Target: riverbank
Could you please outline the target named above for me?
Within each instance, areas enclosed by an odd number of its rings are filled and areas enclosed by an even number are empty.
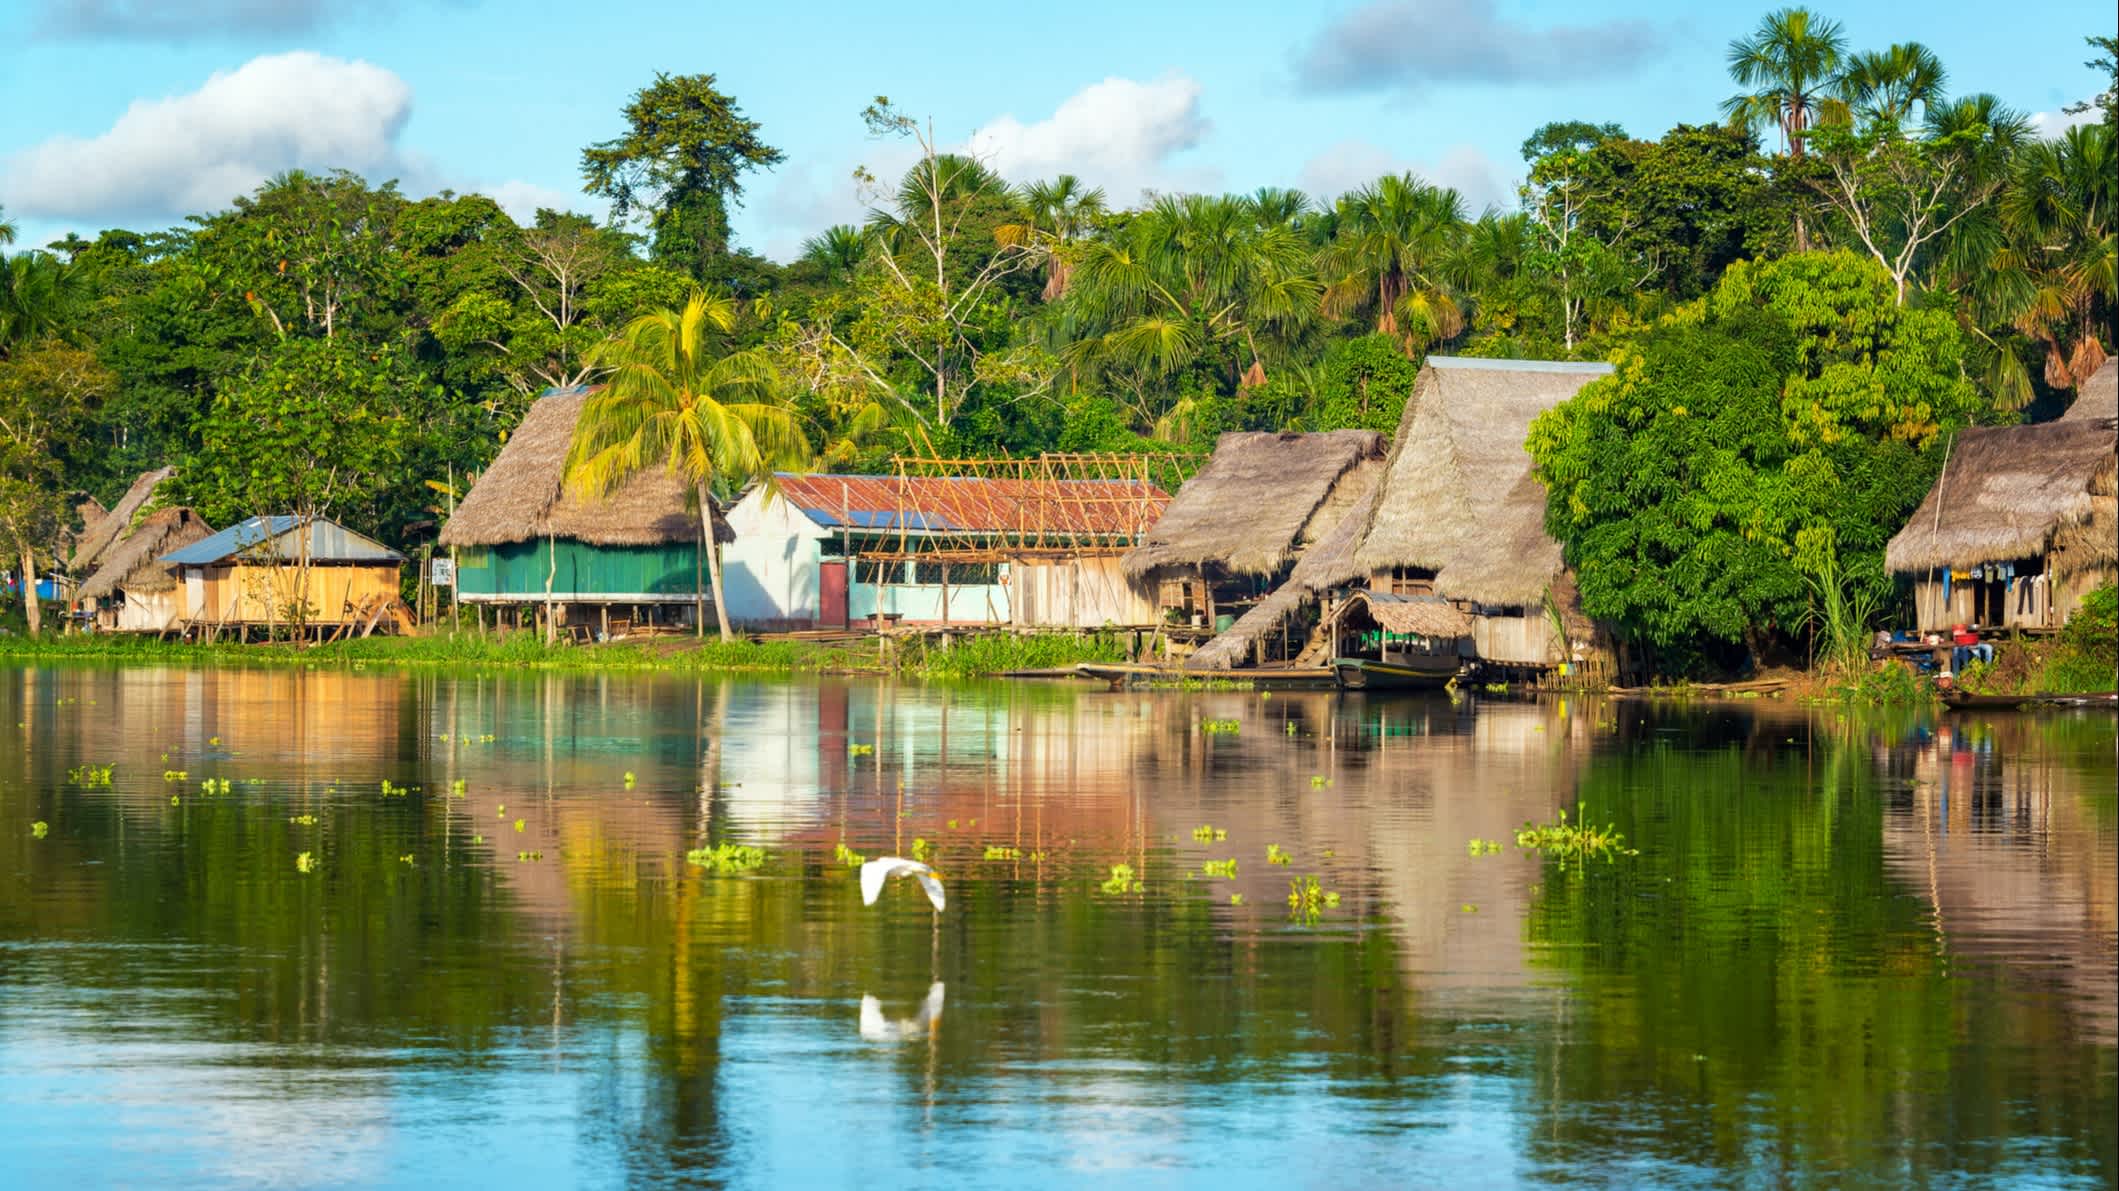
[[[532,632],[501,634],[462,633],[419,637],[375,637],[301,647],[290,644],[189,643],[110,634],[36,638],[0,637],[0,661],[108,661],[162,665],[406,665],[636,671],[880,675],[926,678],[979,678],[1011,671],[1123,660],[1124,642],[1111,634],[966,634],[943,646],[912,637],[886,643],[877,638],[835,642],[791,639],[717,641],[676,638],[588,645],[546,644]]]

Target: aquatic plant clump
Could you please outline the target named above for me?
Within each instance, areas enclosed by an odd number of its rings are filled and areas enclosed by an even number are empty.
[[[1234,719],[1210,719],[1201,721],[1200,730],[1207,735],[1236,735],[1240,733],[1240,722]]]
[[[1122,894],[1129,892],[1139,892],[1144,888],[1143,884],[1135,879],[1135,871],[1129,864],[1119,863],[1111,866],[1109,878],[1101,883],[1100,888],[1103,893],[1111,895]]]
[[[755,846],[724,843],[708,848],[689,850],[684,857],[688,864],[705,869],[716,875],[734,875],[751,872],[765,864],[769,858],[766,851]]]
[[[1518,848],[1542,852],[1559,859],[1579,862],[1592,856],[1611,862],[1620,856],[1638,855],[1638,850],[1626,846],[1624,837],[1611,823],[1599,828],[1578,821],[1570,823],[1567,810],[1562,807],[1555,822],[1544,824],[1527,823],[1515,833]]]

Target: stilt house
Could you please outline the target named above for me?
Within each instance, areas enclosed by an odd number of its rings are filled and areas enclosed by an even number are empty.
[[[409,629],[399,598],[400,566],[403,556],[374,540],[321,517],[305,523],[293,515],[254,517],[161,555],[159,561],[174,568],[182,586],[182,615],[189,628],[212,636],[224,630],[243,636],[256,629],[298,628],[319,631],[358,625],[365,632],[380,624]]]

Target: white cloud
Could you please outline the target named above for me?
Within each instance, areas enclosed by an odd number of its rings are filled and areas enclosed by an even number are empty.
[[[1343,139],[1311,157],[1301,169],[1301,186],[1318,204],[1328,204],[1347,191],[1366,185],[1383,175],[1410,172],[1435,185],[1456,189],[1462,198],[1467,217],[1475,217],[1488,207],[1506,208],[1513,205],[1513,194],[1500,167],[1482,150],[1470,144],[1455,145],[1431,162],[1402,157],[1363,139]]]
[[[605,205],[582,192],[561,190],[522,180],[510,180],[494,185],[474,187],[475,191],[491,198],[519,224],[528,226],[534,223],[538,209],[547,208],[557,211],[594,214],[601,219]]]
[[[1438,82],[1516,83],[1564,83],[1599,75],[1623,75],[1660,53],[1667,39],[1662,29],[1641,20],[1614,20],[1582,25],[1536,24],[1507,17],[1493,0],[1375,0],[1333,19],[1295,60],[1298,83],[1306,90],[1329,93],[1400,89]]]
[[[14,155],[0,172],[0,202],[25,216],[71,219],[172,215],[220,210],[276,172],[295,167],[352,169],[380,182],[416,166],[395,144],[412,110],[412,88],[391,71],[372,64],[299,51],[255,58],[233,71],[215,73],[195,92],[133,103],[108,131],[92,138],[57,137]]]
[[[2094,123],[2101,119],[2101,111],[2094,106],[2072,114],[2063,111],[2037,112],[2028,117],[2032,134],[2042,139],[2056,139],[2062,136],[2072,127]]]
[[[1062,102],[1050,117],[1027,124],[1008,114],[982,125],[969,139],[968,148],[1013,182],[1026,182],[1067,172],[1104,188],[1113,205],[1132,205],[1144,190],[1197,189],[1213,184],[1219,175],[1196,167],[1187,169],[1171,160],[1202,143],[1211,126],[1200,110],[1200,83],[1179,73],[1148,82],[1112,77],[1087,86]]]

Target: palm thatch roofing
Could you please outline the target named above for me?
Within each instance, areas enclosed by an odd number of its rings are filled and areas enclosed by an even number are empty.
[[[1540,601],[1562,564],[1560,547],[1544,531],[1545,490],[1533,475],[1524,443],[1532,420],[1613,370],[1608,364],[1429,357],[1406,407],[1366,532],[1353,557],[1357,571],[1368,574],[1403,566],[1433,571],[1438,595],[1488,605],[1527,605]]]
[[[2107,360],[2084,382],[2071,406],[2061,417],[2060,421],[2075,421],[2119,418],[2119,356]]]
[[[1232,432],[1221,435],[1208,464],[1182,487],[1141,543],[1124,556],[1123,567],[1129,579],[1140,584],[1211,568],[1233,575],[1272,575],[1302,548],[1304,532],[1343,474],[1361,462],[1382,454],[1383,438],[1371,431],[1340,430],[1321,433]]]
[[[215,531],[189,507],[162,508],[149,515],[103,555],[100,565],[82,584],[77,593],[80,598],[102,598],[118,592],[156,593],[174,589],[178,582],[178,567],[164,561],[162,556],[210,537]]]
[[[2108,518],[2114,499],[2115,449],[2119,449],[2119,421],[2087,418],[2024,426],[1965,429],[1952,443],[1940,477],[1902,530],[1886,545],[1886,564],[1892,572],[1914,574],[2045,555],[2058,535],[2089,524],[2102,508]],[[2079,557],[2086,563],[2110,563],[2118,549],[2109,533],[2080,535],[2091,548]]]
[[[77,540],[66,568],[77,575],[98,567],[103,554],[128,531],[159,485],[174,474],[174,468],[164,467],[145,472],[138,476],[116,504],[96,522],[87,526]]]
[[[1193,654],[1185,663],[1189,669],[1228,670],[1248,656],[1256,640],[1275,630],[1288,617],[1325,590],[1363,576],[1353,562],[1354,551],[1369,516],[1383,468],[1381,459],[1366,459],[1343,474],[1312,517],[1310,524],[1322,534],[1305,547],[1286,580],[1224,631]]]
[[[1352,594],[1333,613],[1335,621],[1342,621],[1355,611],[1363,612],[1380,627],[1388,632],[1446,639],[1469,636],[1473,627],[1470,617],[1445,598],[1428,595],[1402,595],[1362,590]]]
[[[698,519],[689,511],[687,486],[659,464],[642,470],[601,499],[586,500],[566,485],[566,466],[576,424],[592,390],[578,388],[547,393],[532,404],[517,428],[447,522],[437,540],[445,547],[497,546],[549,537],[571,539],[598,546],[637,546],[699,541]],[[729,542],[735,537],[716,509],[714,513],[716,541]]]

